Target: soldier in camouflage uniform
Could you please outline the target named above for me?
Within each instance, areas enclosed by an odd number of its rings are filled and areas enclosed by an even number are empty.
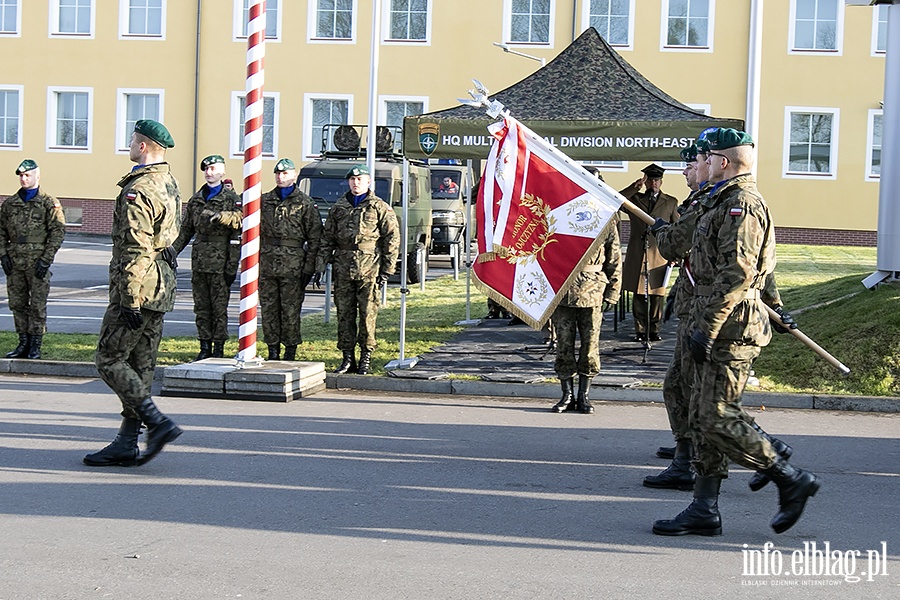
[[[7,198],[0,208],[0,262],[7,279],[7,291],[18,339],[18,346],[6,354],[6,358],[22,358],[41,359],[42,338],[46,329],[46,306],[49,293],[51,274],[49,269],[65,235],[65,220],[62,208],[58,200],[40,190],[40,168],[32,159],[23,160],[16,170],[21,186],[16,194]]]
[[[707,136],[709,177],[714,186],[701,202],[689,260],[695,286],[691,312],[692,332],[686,345],[696,365],[689,420],[694,433],[696,478],[693,503],[673,519],[656,521],[652,530],[658,535],[721,535],[718,499],[721,480],[728,475],[728,460],[766,474],[779,487],[779,510],[770,524],[777,534],[787,530],[799,519],[807,501],[821,486],[814,474],[795,468],[776,452],[769,440],[753,427],[741,406],[741,396],[755,358],[771,338],[770,321],[760,296],[775,265],[774,226],[766,203],[757,190],[752,174],[754,144],[750,135],[730,129],[718,129]]]
[[[177,238],[181,216],[181,201],[178,184],[165,161],[166,149],[175,146],[171,136],[162,124],[152,120],[138,120],[135,125],[130,147],[130,159],[138,165],[117,183],[121,190],[115,202],[112,230],[112,256],[110,264],[109,303],[101,325],[95,362],[101,377],[121,400],[123,420],[115,440],[101,451],[83,457],[88,466],[132,466],[146,463],[162,450],[164,445],[176,439],[183,432],[171,419],[160,412],[151,399],[151,390],[158,348],[162,334],[164,314],[174,307],[176,290],[175,273],[176,253],[171,245]],[[138,440],[142,422],[147,428],[146,449],[140,454]]]
[[[599,344],[603,313],[617,303],[620,291],[621,269],[621,255],[616,219],[611,219],[598,236],[601,241],[592,257],[588,259],[582,270],[553,313],[552,318],[557,338],[555,369],[562,388],[562,398],[551,409],[558,413],[575,410],[583,414],[591,414],[595,411],[589,400],[590,383],[600,370]],[[573,398],[574,376],[577,372],[579,378],[577,400]],[[575,341],[576,333],[581,340],[577,362],[575,358]]]
[[[350,189],[330,210],[326,220],[320,255],[320,271],[326,264],[333,263],[334,293],[338,323],[338,348],[343,354],[342,364],[334,372],[341,373],[352,371],[365,375],[369,372],[372,353],[376,346],[375,328],[379,302],[378,290],[395,271],[400,241],[396,215],[390,206],[371,192],[369,170],[364,164],[352,168],[346,175]],[[361,350],[358,366],[355,357],[355,348],[358,344]]]
[[[322,235],[322,222],[317,209],[311,198],[296,186],[297,172],[291,159],[283,158],[277,162],[274,169],[277,187],[261,196],[261,231],[259,291],[263,333],[270,360],[279,360],[281,343],[285,345],[284,360],[295,360],[297,347],[301,341],[301,311],[306,287],[317,273],[317,256]]]
[[[201,360],[211,357],[223,357],[225,342],[228,338],[227,324],[230,287],[236,278],[242,220],[241,199],[235,192],[224,187],[225,161],[221,155],[211,155],[201,161],[200,170],[204,172],[206,182],[188,201],[179,235],[174,244],[175,251],[179,253],[193,240],[191,274],[192,293],[194,304],[195,319],[200,345],[200,351],[194,360]]]

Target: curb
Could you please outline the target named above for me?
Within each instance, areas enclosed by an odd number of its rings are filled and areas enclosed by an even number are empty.
[[[557,384],[543,383],[534,384],[465,380],[423,380],[383,376],[339,375],[330,373],[325,376],[327,389],[345,389],[439,395],[494,397],[521,399],[556,399],[559,393]],[[743,397],[743,405],[748,407],[865,412],[900,413],[900,398],[896,397],[773,393],[748,391]],[[98,379],[99,375],[94,363],[19,359],[0,359],[0,373],[87,378]],[[640,402],[663,403],[662,388],[626,388],[593,386],[594,401],[611,402]],[[162,381],[165,368],[155,370],[154,381]]]

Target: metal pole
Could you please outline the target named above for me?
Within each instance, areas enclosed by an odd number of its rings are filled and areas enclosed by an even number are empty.
[[[474,186],[473,161],[469,158],[467,161],[467,176],[465,182],[467,201],[465,207],[466,212],[465,229],[465,253],[466,295],[466,316],[465,320],[456,322],[457,325],[470,325],[479,323],[481,319],[472,319],[471,312],[471,270],[472,264],[471,249],[472,203],[476,201],[472,194],[472,190]]]
[[[402,219],[401,254],[404,258],[401,262],[400,285],[400,313],[399,336],[399,356],[397,360],[388,362],[384,369],[407,368],[413,368],[418,361],[417,356],[410,359],[405,358],[406,298],[409,291],[406,265],[407,261],[408,246],[407,237],[408,209],[410,192],[408,183],[409,179],[409,160],[404,156],[402,163],[402,180],[404,184],[402,188]]]
[[[368,134],[366,154],[366,161],[370,174],[370,190],[375,191],[375,165],[377,105],[378,74],[380,41],[379,28],[380,30],[381,0],[373,0],[373,11],[370,68],[370,82],[368,112]]]

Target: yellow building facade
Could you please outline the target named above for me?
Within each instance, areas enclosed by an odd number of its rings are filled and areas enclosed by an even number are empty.
[[[377,123],[399,125],[404,115],[454,107],[476,77],[493,91],[512,85],[554,57],[591,25],[628,61],[656,85],[685,104],[713,115],[745,119],[758,142],[758,184],[772,207],[781,240],[874,245],[877,222],[886,7],[845,7],[843,0],[383,0],[376,30],[379,42]],[[168,126],[177,144],[167,155],[186,198],[202,181],[197,165],[206,154],[222,154],[238,189],[242,179],[242,101],[245,93],[247,0],[0,0],[0,172],[8,175],[4,195],[16,191],[15,167],[26,157],[41,164],[43,189],[64,201],[71,230],[107,233],[117,179],[131,168],[126,143],[135,119],[156,117]],[[318,156],[323,123],[367,123],[374,5],[373,0],[269,0],[265,64],[264,189],[274,186],[271,170],[279,157],[290,157],[300,164]],[[603,164],[606,181],[622,188],[639,175],[644,163]],[[663,190],[682,198],[687,192],[678,163],[669,163]]]

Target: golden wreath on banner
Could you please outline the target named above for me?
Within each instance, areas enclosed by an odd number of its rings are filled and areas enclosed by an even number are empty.
[[[556,219],[551,213],[551,207],[545,203],[542,199],[531,194],[525,194],[520,201],[520,205],[528,209],[532,214],[534,218],[530,218],[525,214],[519,215],[513,225],[512,242],[507,246],[496,246],[493,254],[511,264],[527,264],[537,259],[538,254],[544,260],[544,251],[550,244],[558,242],[553,237],[556,232]],[[536,232],[538,242],[532,242],[530,249],[525,247]]]

